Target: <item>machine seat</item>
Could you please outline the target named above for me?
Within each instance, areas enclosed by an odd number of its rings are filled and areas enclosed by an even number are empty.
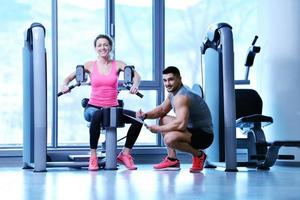
[[[259,124],[263,127],[269,125],[273,123],[273,119],[272,117],[259,114],[252,114],[254,115],[243,116],[245,117],[240,117],[240,118],[236,120],[236,127],[243,129],[246,128],[252,128],[256,125]]]

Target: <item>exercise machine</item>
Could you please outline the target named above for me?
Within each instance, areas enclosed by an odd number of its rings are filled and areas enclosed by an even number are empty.
[[[83,167],[88,166],[88,162],[48,162],[49,158],[47,155],[47,99],[46,60],[45,37],[45,27],[39,23],[33,23],[25,32],[23,52],[23,123],[23,169],[32,169],[36,172],[45,172],[47,167]]]
[[[263,102],[258,92],[252,89],[235,89],[236,103],[236,127],[240,129],[246,136],[246,138],[237,138],[237,149],[247,149],[247,160],[243,162],[238,160],[238,166],[257,167],[258,169],[269,170],[275,163],[277,159],[288,160],[292,160],[295,158],[294,155],[279,155],[279,149],[284,146],[287,147],[300,147],[300,141],[293,141],[283,140],[279,141],[267,142],[266,137],[262,128],[273,123],[273,117],[262,114]],[[236,86],[241,84],[246,85],[250,84],[250,80],[248,79],[250,68],[253,65],[256,53],[259,53],[261,48],[258,46],[254,46],[259,36],[255,36],[255,37],[250,47],[249,47],[245,63],[246,71],[244,80],[239,80],[235,81]]]
[[[82,161],[63,161],[53,162],[48,160],[47,153],[47,81],[46,79],[47,75],[45,39],[45,27],[39,23],[33,23],[25,32],[24,36],[23,59],[23,123],[23,169],[33,169],[34,172],[44,172],[49,167],[88,167],[88,162]],[[116,159],[117,141],[116,137],[117,133],[117,128],[124,126],[124,125],[120,119],[120,115],[122,112],[122,107],[104,109],[104,118],[103,127],[106,131],[106,154],[105,169],[117,169]],[[82,65],[76,66],[76,84],[71,86],[70,89],[85,84],[86,79]],[[132,78],[128,73],[134,74],[129,69],[133,69],[133,66],[126,68],[124,83],[124,87],[128,88],[132,82]],[[144,96],[138,93],[139,98]],[[58,93],[59,97],[63,93]]]
[[[105,140],[102,144],[102,152],[106,152],[106,157],[99,157],[105,161],[100,164],[106,169],[117,169],[116,157],[117,143],[127,136],[117,139],[117,128],[125,127],[125,123],[122,120],[123,107],[124,105],[123,101],[119,99],[118,101],[119,105],[118,107],[103,108],[103,120],[101,123],[101,131],[105,131]],[[119,92],[124,88],[130,90],[133,83],[134,71],[134,66],[130,65],[125,66],[124,73],[124,81],[119,83]],[[76,83],[69,86],[69,91],[76,87],[83,85],[91,85],[88,83],[86,83],[87,80],[83,65],[77,65],[76,70]],[[73,155],[69,157],[73,160],[80,158],[87,158],[90,156]],[[87,105],[89,98],[84,98],[81,102],[82,107],[85,108]],[[143,99],[143,94],[137,91],[136,95]],[[59,92],[56,96],[61,96],[64,92]]]
[[[253,165],[259,169],[268,169],[275,164],[277,159],[294,159],[294,155],[278,155],[280,147],[300,147],[300,141],[282,141],[267,142],[262,127],[266,126],[273,123],[273,118],[262,114],[262,101],[260,96],[255,90],[249,89],[235,89],[235,85],[246,84],[250,84],[249,75],[249,71],[254,61],[255,55],[260,52],[260,47],[254,45],[259,37],[255,37],[248,51],[245,64],[246,68],[245,77],[243,80],[234,80],[233,49],[233,41],[232,37],[231,26],[225,23],[221,23],[211,25],[208,30],[205,38],[201,46],[201,52],[205,60],[204,77],[204,89],[205,99],[211,111],[213,120],[215,139],[211,147],[208,151],[210,161],[221,162],[225,162],[225,171],[237,171],[237,166],[249,166]],[[247,149],[248,157],[246,162],[237,161],[236,149]],[[240,128],[247,136],[247,138],[236,138],[236,128]]]
[[[45,171],[46,167],[47,129],[47,115],[46,82],[46,52],[44,40],[45,34],[45,29],[43,25],[38,23],[33,23],[25,33],[25,37],[23,51],[23,123],[23,168],[30,168],[34,167],[35,172]]]
[[[211,111],[214,130],[214,141],[210,148],[206,149],[209,156],[209,161],[214,162],[225,162],[225,171],[237,171],[236,148],[235,111],[234,73],[233,37],[232,33],[232,29],[230,25],[225,23],[218,23],[210,26],[203,42],[201,45],[201,54],[203,55],[205,62],[204,72],[205,76],[203,85],[205,97],[205,99]]]

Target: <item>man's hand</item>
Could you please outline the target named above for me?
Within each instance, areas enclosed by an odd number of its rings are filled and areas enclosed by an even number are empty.
[[[158,133],[159,131],[159,125],[147,125],[146,127],[150,132],[154,133]]]
[[[144,113],[140,108],[140,110],[136,112],[136,117],[142,119],[142,120],[146,119],[146,113]]]

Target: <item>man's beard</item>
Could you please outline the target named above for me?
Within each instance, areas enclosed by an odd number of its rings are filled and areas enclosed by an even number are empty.
[[[173,87],[168,87],[166,88],[168,92],[172,92],[176,91],[176,89],[173,85]]]

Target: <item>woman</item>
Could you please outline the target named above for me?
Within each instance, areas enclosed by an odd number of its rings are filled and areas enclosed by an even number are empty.
[[[123,61],[113,60],[109,57],[112,50],[113,43],[110,37],[106,35],[100,34],[95,38],[94,43],[95,50],[98,55],[96,60],[88,61],[84,66],[85,71],[89,74],[91,82],[91,95],[87,106],[84,112],[84,116],[87,121],[91,122],[90,127],[90,149],[89,170],[99,170],[97,152],[98,141],[100,136],[100,126],[102,119],[102,107],[113,107],[118,106],[118,102],[117,98],[118,92],[118,81],[119,73],[124,70],[126,65]],[[118,162],[125,165],[128,169],[133,170],[138,169],[134,164],[131,154],[131,150],[139,135],[142,125],[126,116],[123,115],[124,122],[132,124],[131,125],[127,133],[125,145],[123,149],[117,157]],[[138,92],[138,88],[140,81],[140,76],[135,70],[134,72],[133,84],[130,89],[130,93],[135,94]],[[63,81],[62,92],[64,93],[69,91],[68,85],[75,77],[75,71]],[[123,113],[135,117],[137,113],[127,110],[123,110]]]

